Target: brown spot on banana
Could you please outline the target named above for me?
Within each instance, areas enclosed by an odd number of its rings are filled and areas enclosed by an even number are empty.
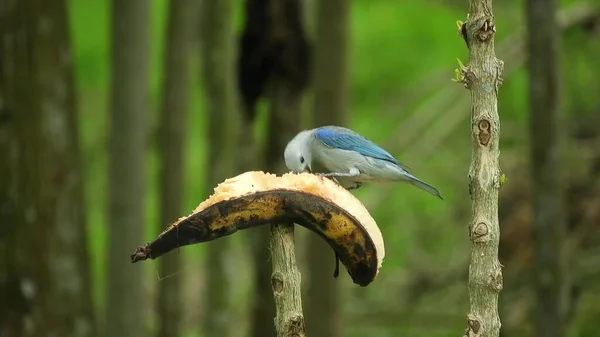
[[[293,222],[306,228],[322,237],[333,249],[337,257],[346,268],[353,282],[361,286],[366,286],[374,280],[382,263],[385,254],[383,240],[378,226],[359,200],[344,188],[327,179],[308,173],[278,176],[261,172],[248,172],[227,180],[215,188],[215,193],[208,199],[201,203],[191,215],[181,218],[164,231],[153,241],[137,249],[131,256],[132,262],[156,258],[178,247],[209,241],[224,237],[241,230],[275,222]]]

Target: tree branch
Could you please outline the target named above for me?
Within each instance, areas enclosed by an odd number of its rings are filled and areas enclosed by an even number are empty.
[[[504,63],[495,56],[494,43],[495,27],[491,0],[470,0],[470,9],[467,22],[459,24],[459,33],[464,39],[469,50],[469,62],[466,66],[459,64],[459,80],[471,93],[471,103],[472,159],[469,171],[469,189],[472,201],[472,218],[469,228],[469,233],[473,244],[469,272],[470,311],[467,316],[467,326],[464,336],[498,337],[501,325],[498,310],[498,296],[503,286],[501,266],[498,260],[498,251],[500,232],[498,217],[498,191],[501,185],[501,172],[499,166],[499,137],[500,125],[497,106],[497,94],[502,81],[502,74]]]
[[[294,226],[291,222],[286,224],[273,224],[271,227],[271,243],[273,271],[271,280],[276,309],[275,326],[278,337],[298,337],[305,336],[305,326],[301,298],[301,274],[296,264],[294,234]]]
[[[295,252],[294,223],[271,224],[271,236],[270,240],[272,264],[273,268],[271,278],[272,288],[276,306],[275,329],[278,337],[300,337],[305,336],[305,328],[301,296],[301,275],[296,263]],[[280,78],[275,77],[271,83],[271,122],[268,151],[270,159],[270,171],[284,171],[281,159],[280,159],[288,140],[292,138],[299,125],[301,94],[295,91]]]

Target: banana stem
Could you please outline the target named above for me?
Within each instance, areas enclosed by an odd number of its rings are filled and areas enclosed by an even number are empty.
[[[271,278],[273,294],[276,308],[276,316],[274,320],[276,332],[278,337],[289,337],[293,336],[306,337],[304,318],[302,310],[301,289],[301,275],[298,267],[296,263],[295,251],[294,228],[294,223],[275,223],[271,225],[271,256],[273,269]]]

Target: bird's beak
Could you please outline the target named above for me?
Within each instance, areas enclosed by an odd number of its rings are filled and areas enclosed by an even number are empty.
[[[312,171],[310,167],[307,167],[302,171],[293,170],[292,173],[297,174],[303,173],[305,172],[312,173]]]

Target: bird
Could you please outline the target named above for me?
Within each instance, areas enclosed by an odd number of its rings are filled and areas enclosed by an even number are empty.
[[[330,178],[348,190],[355,190],[361,187],[364,182],[402,182],[410,184],[427,192],[443,200],[438,189],[414,176],[409,171],[409,167],[401,163],[389,153],[373,142],[354,131],[344,127],[333,125],[329,125],[301,131],[288,142],[284,151],[284,159],[288,170],[297,173],[306,172]]]

